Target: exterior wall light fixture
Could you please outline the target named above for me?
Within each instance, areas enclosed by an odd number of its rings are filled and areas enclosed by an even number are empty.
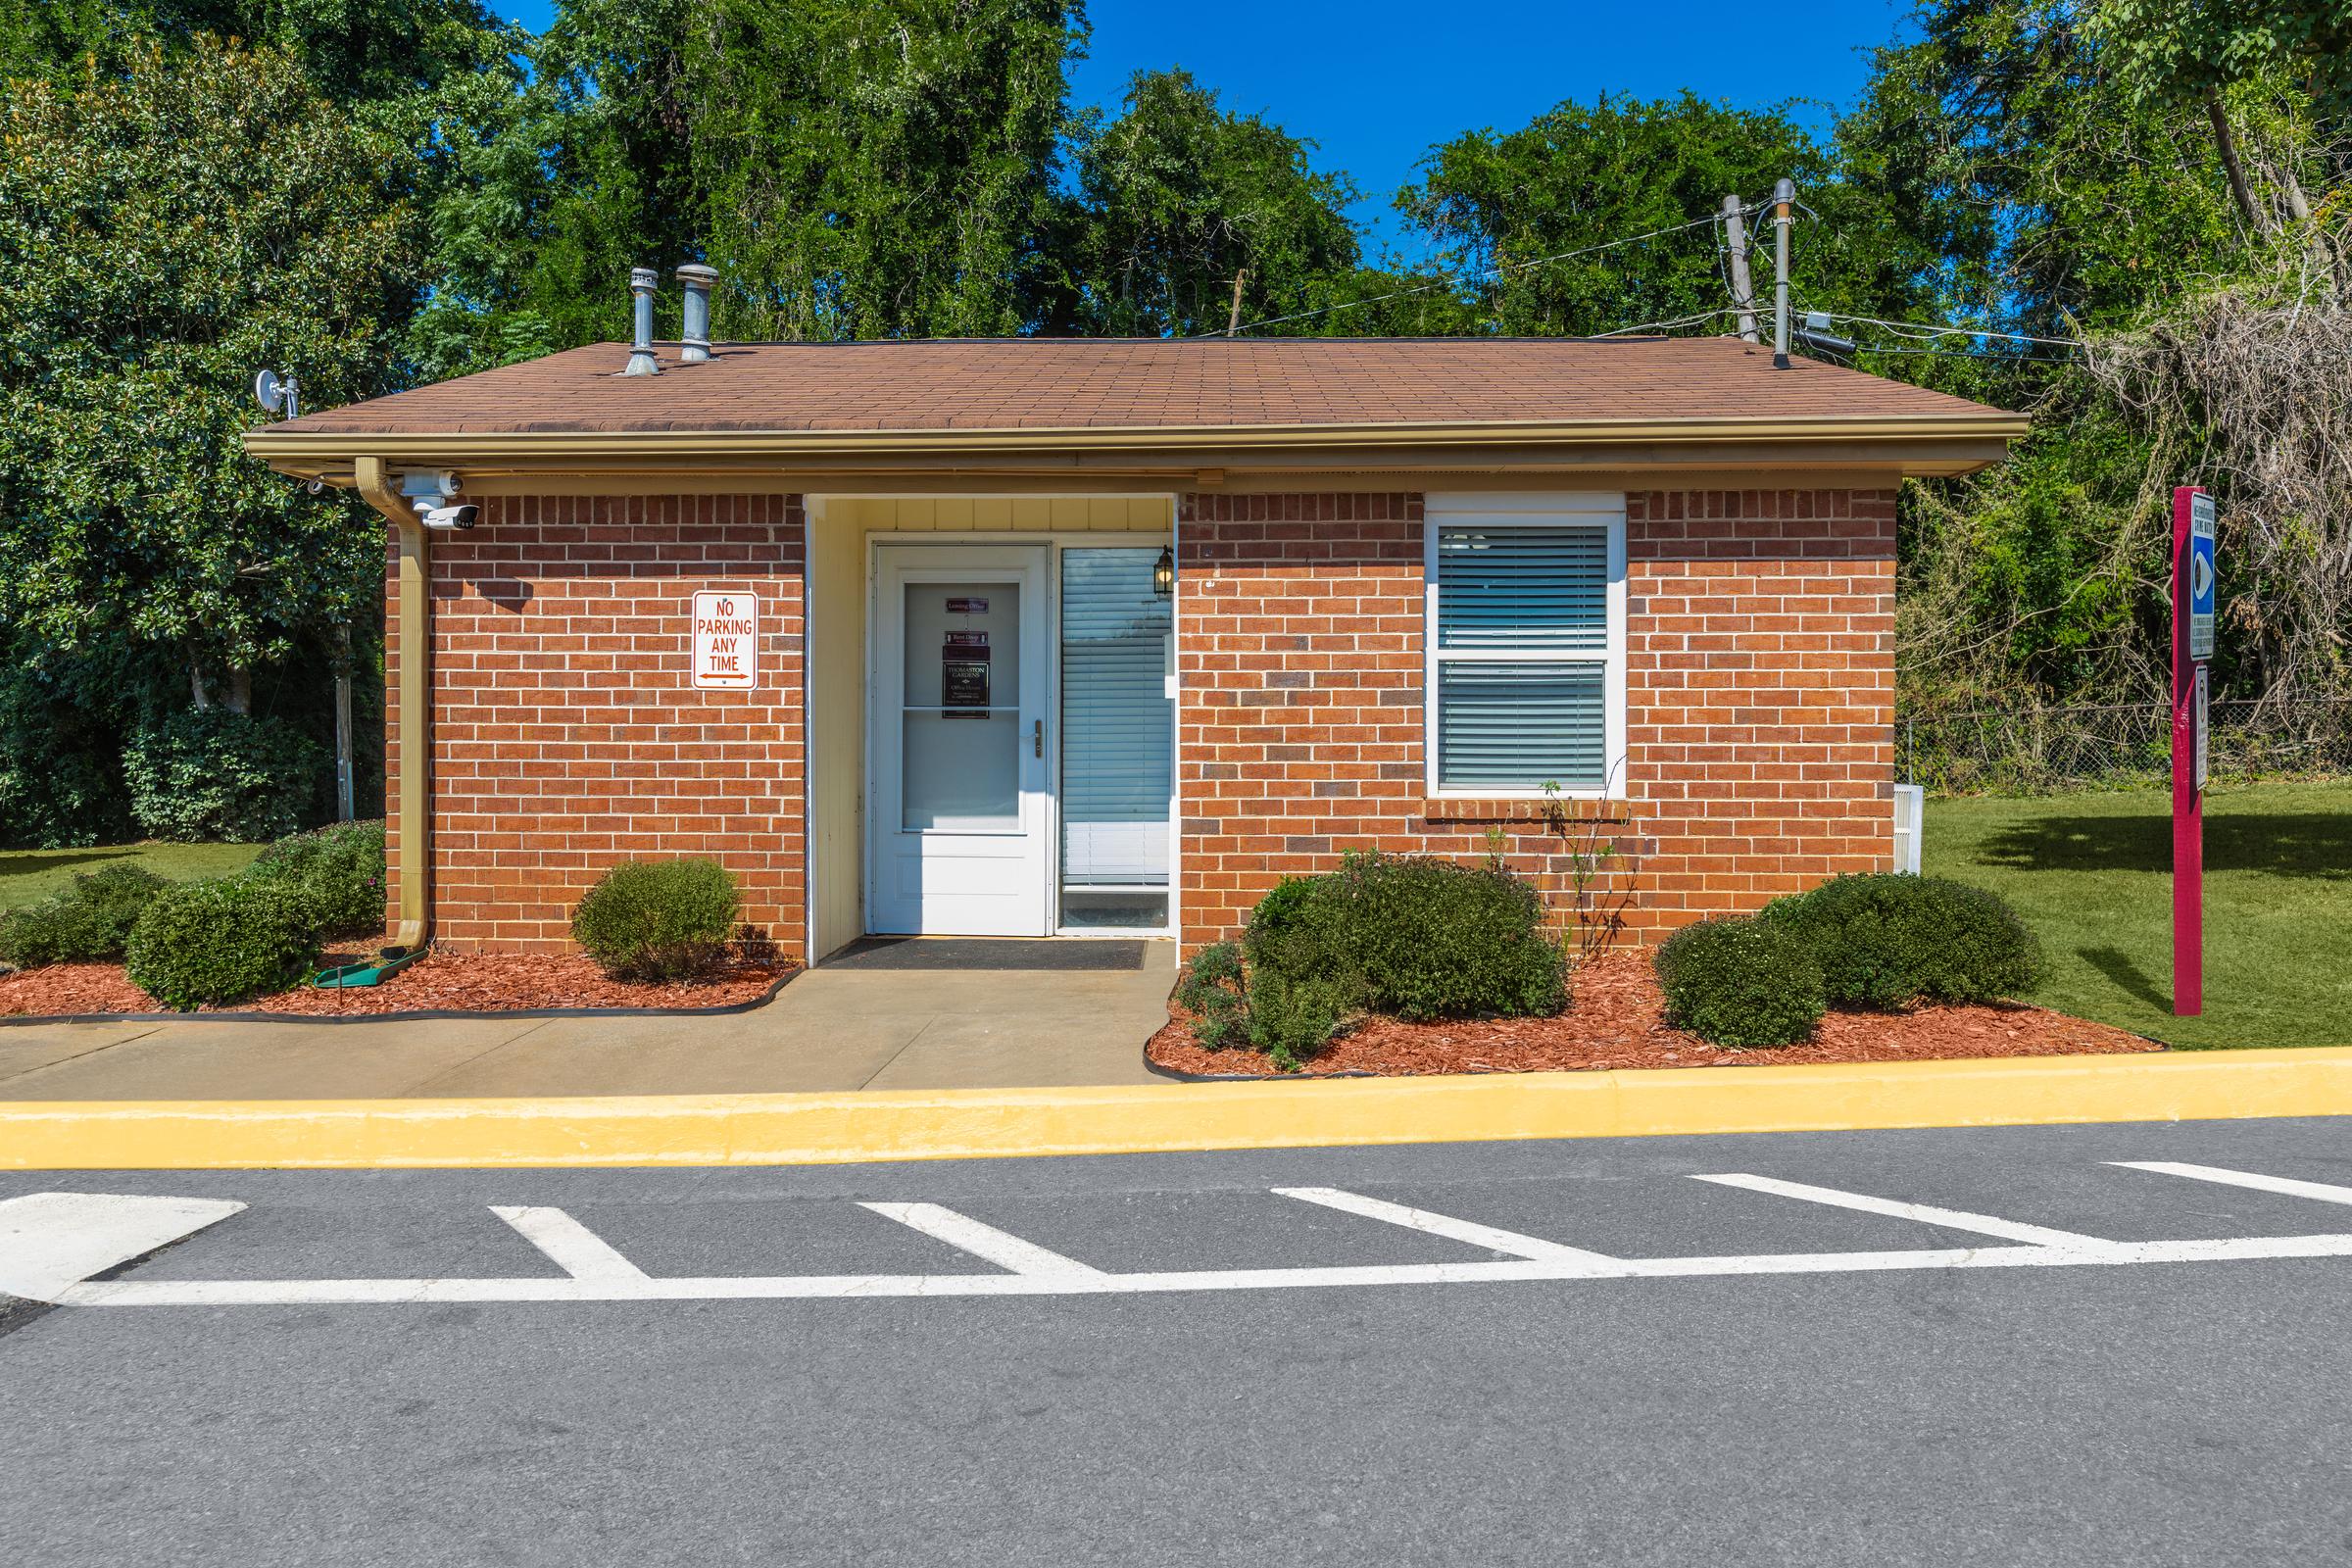
[[[1176,568],[1172,546],[1163,548],[1152,569],[1152,587],[1155,597],[1171,600],[1175,584]]]

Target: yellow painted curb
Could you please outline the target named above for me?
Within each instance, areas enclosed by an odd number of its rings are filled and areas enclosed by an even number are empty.
[[[1540,1139],[2352,1114],[2352,1047],[2137,1055],[1054,1089],[511,1100],[0,1102],[0,1169],[590,1166],[773,1164]]]

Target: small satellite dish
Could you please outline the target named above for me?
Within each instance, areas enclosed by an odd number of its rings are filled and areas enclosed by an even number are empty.
[[[255,378],[254,391],[257,403],[265,411],[273,414],[281,412],[285,405],[286,387],[274,371],[264,368]]]

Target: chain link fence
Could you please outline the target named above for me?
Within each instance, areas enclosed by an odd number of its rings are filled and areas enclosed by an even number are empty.
[[[1988,710],[1897,718],[1895,741],[1902,780],[1921,785],[1932,795],[2015,794],[2156,785],[2171,777],[2171,715],[2167,704]],[[2233,783],[2268,777],[2339,777],[2352,775],[2352,702],[2263,703],[2215,702],[2209,706],[2208,771],[2212,780]]]

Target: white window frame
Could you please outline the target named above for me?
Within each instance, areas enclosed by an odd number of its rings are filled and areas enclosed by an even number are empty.
[[[1549,798],[1540,784],[1521,788],[1445,788],[1440,785],[1440,676],[1442,664],[1454,662],[1594,663],[1603,664],[1604,739],[1604,784],[1598,788],[1559,788],[1555,797],[1564,800],[1627,800],[1626,675],[1627,610],[1626,507],[1623,492],[1536,493],[1430,495],[1425,498],[1424,753],[1426,794],[1436,800],[1540,800]],[[1448,650],[1440,649],[1440,533],[1466,525],[1495,528],[1518,526],[1567,527],[1588,526],[1606,531],[1606,645],[1603,651],[1494,647]]]

